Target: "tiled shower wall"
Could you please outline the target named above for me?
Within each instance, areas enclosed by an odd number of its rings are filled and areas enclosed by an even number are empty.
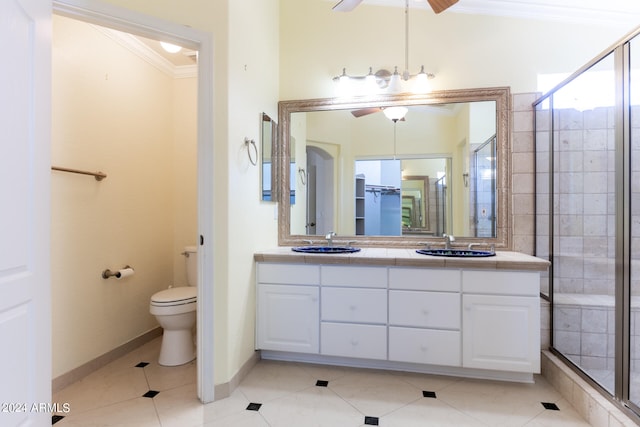
[[[554,309],[555,347],[602,383],[611,382],[607,378],[614,368],[615,219],[615,154],[614,113],[613,108],[602,107],[583,111],[572,109],[556,110],[554,120],[555,133],[554,182],[555,193],[554,206]],[[538,161],[537,166],[538,216],[536,233],[539,247],[538,255],[547,256],[546,246],[548,241],[548,196],[549,147],[538,146],[537,151]],[[633,342],[640,343],[640,313],[638,304],[632,304],[631,331]],[[545,122],[549,115],[545,113],[538,116],[537,133],[548,132],[551,124]],[[632,226],[638,235],[637,228],[640,223],[640,209],[636,208],[632,213]],[[640,155],[632,155],[632,171],[640,172]],[[640,258],[640,244],[633,238],[632,257]],[[640,200],[640,187],[632,182],[632,200]],[[640,154],[640,144],[637,137],[632,142],[632,152]],[[632,135],[640,134],[640,122],[632,123]],[[636,297],[639,288],[636,283],[631,288]],[[638,360],[632,358],[632,370],[636,367]],[[640,351],[633,350],[632,356],[638,357]],[[635,267],[632,276],[640,277]]]
[[[512,210],[508,229],[511,233],[512,250],[534,255],[535,233],[535,174],[534,118],[533,103],[540,95],[539,93],[524,93],[512,95],[511,152],[510,172],[511,180],[511,202]],[[547,301],[541,299],[541,349],[547,349],[550,344],[550,307]],[[547,280],[545,275],[540,286],[543,292],[547,287]]]

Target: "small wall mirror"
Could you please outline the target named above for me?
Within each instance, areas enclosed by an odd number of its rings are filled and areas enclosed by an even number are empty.
[[[262,186],[262,201],[276,201],[277,197],[276,174],[277,170],[274,166],[275,152],[275,142],[277,138],[277,127],[276,122],[271,119],[267,114],[262,113],[261,118],[262,123],[261,132],[262,158],[262,172],[261,176]]]
[[[508,194],[510,178],[508,173],[510,94],[508,87],[437,92],[426,95],[389,95],[342,100],[338,98],[290,101],[280,101],[279,106],[280,133],[277,146],[282,159],[279,187],[290,194],[279,204],[279,244],[297,245],[309,240],[320,241],[332,230],[344,240],[367,246],[414,246],[424,242],[441,242],[443,233],[455,235],[458,242],[494,244],[498,248],[510,249],[508,226],[509,211]],[[394,121],[384,110],[405,106],[404,116]]]

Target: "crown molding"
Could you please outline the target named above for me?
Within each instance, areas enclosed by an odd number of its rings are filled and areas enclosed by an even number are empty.
[[[197,77],[197,64],[191,65],[176,66],[149,47],[132,34],[127,33],[96,25],[90,24],[92,27],[131,52],[168,76],[175,79],[180,78],[186,78]]]

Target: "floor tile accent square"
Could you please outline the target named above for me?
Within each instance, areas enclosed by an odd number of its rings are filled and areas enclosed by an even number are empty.
[[[432,391],[423,391],[422,393],[424,398],[436,398],[436,393]]]
[[[64,418],[64,416],[60,415],[53,415],[52,418],[52,425],[56,423]]]
[[[247,406],[246,410],[257,411],[261,408],[262,404],[260,403],[251,403]]]
[[[365,416],[365,420],[364,424],[367,425],[375,425],[375,426],[379,425],[379,418],[377,417],[373,417]]]
[[[316,386],[321,387],[327,387],[328,385],[328,381],[324,380],[319,380],[316,382]]]
[[[550,410],[559,410],[559,408],[555,403],[545,402],[541,402],[545,409]]]
[[[143,397],[152,398],[156,396],[159,392],[154,390],[150,390],[144,394],[143,393]]]
[[[146,366],[150,364],[147,362],[141,362],[134,366],[140,368],[144,368]]]

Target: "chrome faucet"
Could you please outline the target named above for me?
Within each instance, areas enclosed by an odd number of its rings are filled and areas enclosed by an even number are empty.
[[[443,234],[443,238],[445,239],[445,249],[451,249],[451,243],[455,241],[455,237],[453,235]]]
[[[328,246],[332,246],[333,244],[333,237],[337,235],[334,231],[330,231],[330,232],[326,234],[325,239],[327,240]]]

